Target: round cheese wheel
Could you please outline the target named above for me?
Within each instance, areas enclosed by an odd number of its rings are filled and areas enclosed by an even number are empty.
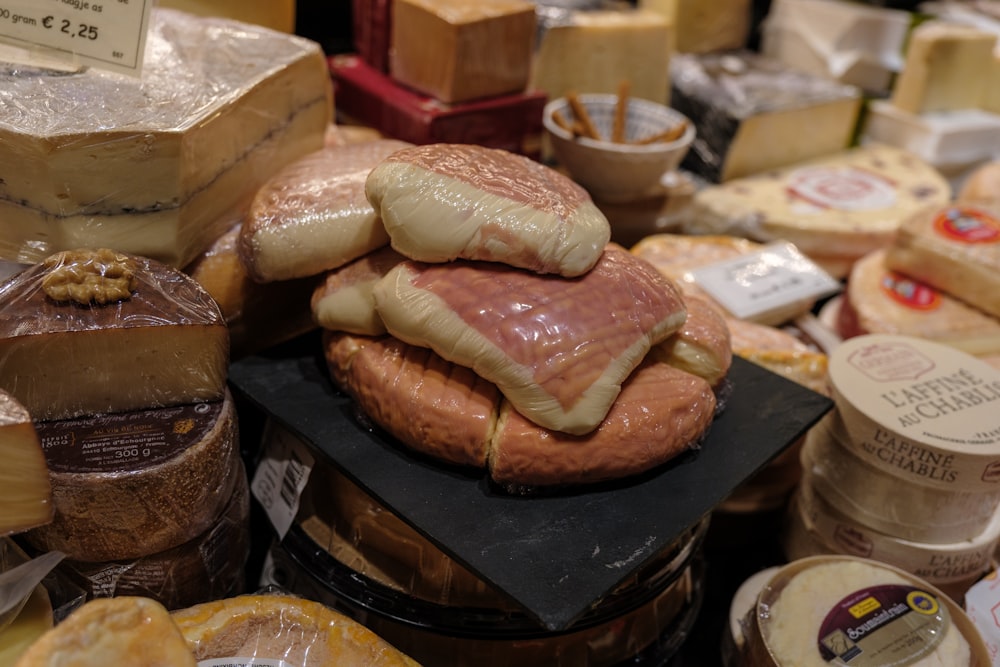
[[[138,558],[170,549],[197,537],[212,525],[230,498],[237,479],[234,466],[239,457],[236,416],[232,397],[227,393],[224,400],[37,424],[49,467],[55,512],[52,523],[25,532],[27,543],[43,551],[58,550],[75,560],[93,562]]]

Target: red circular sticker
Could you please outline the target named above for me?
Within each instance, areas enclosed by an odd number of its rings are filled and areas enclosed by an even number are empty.
[[[991,243],[1000,241],[1000,223],[989,214],[979,209],[967,207],[950,207],[940,212],[935,218],[933,225],[937,232],[950,239],[965,243]]]
[[[881,281],[881,287],[884,293],[898,303],[906,307],[917,310],[928,311],[936,309],[941,303],[942,298],[939,292],[933,288],[904,276],[895,272],[889,271],[883,277]]]

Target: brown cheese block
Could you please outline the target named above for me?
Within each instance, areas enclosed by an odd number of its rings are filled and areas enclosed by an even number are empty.
[[[386,275],[391,268],[406,259],[390,247],[386,246],[370,253],[342,267],[328,272],[323,281],[314,291],[310,304],[313,320],[324,329],[374,336],[386,333],[385,325],[375,307],[373,291],[374,285]]]
[[[217,303],[194,279],[176,269],[150,259],[104,250],[84,250],[59,253],[13,276],[0,287],[0,385],[23,403],[36,421],[64,419],[80,416],[222,399],[229,367],[229,333]]]
[[[459,144],[432,144],[399,151],[372,170],[365,185],[368,199],[381,217],[395,250],[412,259],[427,262],[443,262],[460,258],[504,263],[542,273],[554,273],[569,277],[583,275],[597,263],[610,236],[610,224],[581,186],[562,174],[527,157],[498,149]]]
[[[412,144],[390,139],[326,147],[297,160],[274,175],[257,192],[239,236],[239,254],[251,278],[259,283],[313,276],[342,265],[388,243],[389,238],[376,212],[365,198],[365,181],[370,171],[385,158]]]
[[[516,409],[540,426],[578,435],[592,431],[601,422],[620,391],[621,384],[654,345],[666,339],[682,326],[687,315],[679,289],[650,265],[617,245],[610,244],[593,270],[573,280],[481,262],[451,262],[443,264],[401,263],[374,287],[375,303],[390,334],[411,344],[428,347],[450,361],[470,368],[483,378],[495,383]]]
[[[198,661],[237,657],[278,660],[301,667],[417,667],[417,663],[397,650],[361,624],[317,602],[289,595],[261,595],[239,596],[205,603],[173,612],[172,616]]]
[[[1000,353],[1000,320],[989,316],[921,282],[889,269],[886,264],[886,250],[879,250],[859,260],[849,276],[845,293],[837,315],[836,327],[841,337],[848,338],[862,334],[901,334],[929,340],[955,347],[976,356]]]
[[[432,352],[388,337],[373,339],[326,332],[329,370],[373,422],[413,450],[453,464],[487,466],[493,480],[511,489],[591,483],[624,477],[652,469],[697,444],[708,431],[717,405],[715,394],[705,379],[649,358],[626,381],[605,419],[591,433],[575,436],[543,428],[520,415],[509,402],[503,401],[495,387],[464,367],[445,361]]]
[[[64,560],[58,567],[86,590],[88,598],[101,597],[137,596],[152,598],[170,610],[186,607],[242,592],[245,567],[250,547],[250,527],[249,523],[250,501],[248,483],[242,462],[237,460],[233,474],[236,482],[233,492],[221,514],[206,531],[185,544],[133,560],[92,563]]]
[[[239,456],[233,400],[228,396],[221,401],[37,424],[49,468],[55,513],[52,523],[25,532],[26,541],[41,551],[60,550],[73,560],[95,562],[138,558],[170,549],[197,537],[214,523],[230,497],[237,480],[234,465]]]
[[[887,267],[920,281],[1000,319],[1000,206],[993,207],[978,205],[955,204],[944,208],[936,208],[911,217],[900,226],[895,241],[887,250],[885,261]]]
[[[196,667],[196,660],[179,629],[163,606],[147,598],[124,596],[89,601],[74,611],[64,620],[39,638],[20,658],[14,667],[108,667],[114,665],[134,667]]]
[[[232,360],[257,352],[315,329],[309,301],[318,281],[315,277],[278,281],[262,284],[249,277],[238,252],[238,238],[242,225],[240,221],[216,240],[209,249],[185,268],[185,272],[202,285],[219,305],[229,330]]]
[[[0,389],[0,452],[5,463],[0,469],[0,506],[3,510],[0,520],[0,536],[16,533],[48,523],[53,517],[52,493],[48,469],[41,443],[30,414],[14,397]]]

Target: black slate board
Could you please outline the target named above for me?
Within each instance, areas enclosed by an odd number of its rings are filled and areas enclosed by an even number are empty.
[[[286,354],[273,351],[233,362],[229,379],[234,390],[315,448],[374,497],[459,562],[525,607],[548,631],[564,630],[631,573],[667,547],[720,503],[731,491],[798,438],[833,406],[829,399],[737,357],[729,374],[734,389],[701,448],[682,456],[656,472],[621,484],[537,497],[511,496],[487,484],[484,474],[444,468],[408,452],[390,437],[361,425],[350,400],[331,385],[317,338],[314,345],[292,346]]]

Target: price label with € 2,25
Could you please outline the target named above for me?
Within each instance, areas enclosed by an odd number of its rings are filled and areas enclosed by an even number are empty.
[[[140,75],[152,0],[0,0],[0,41],[24,50],[29,55],[36,55],[75,65],[87,65],[133,75]]]

